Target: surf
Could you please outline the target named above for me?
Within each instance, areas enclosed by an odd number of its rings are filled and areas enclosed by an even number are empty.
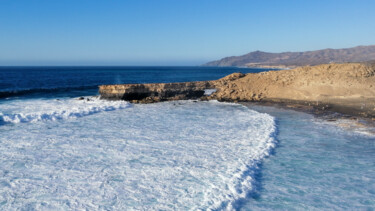
[[[0,172],[6,172],[0,185],[0,200],[4,209],[26,207],[33,209],[148,209],[154,210],[163,209],[186,209],[195,210],[236,209],[240,201],[247,198],[256,188],[257,179],[254,175],[261,170],[259,165],[269,154],[276,145],[275,133],[276,129],[275,119],[270,115],[257,112],[240,105],[232,103],[181,101],[141,105],[118,104],[126,108],[106,111],[84,116],[62,119],[58,121],[39,121],[35,124],[18,124],[1,126],[0,130],[7,130],[0,138],[0,153],[4,157],[0,161]],[[69,99],[70,104],[61,110],[67,111],[75,106],[88,103]],[[58,103],[49,101],[52,105]],[[108,102],[112,107],[114,102]],[[99,100],[100,104],[106,103]]]
[[[99,97],[83,97],[81,98],[68,98],[49,100],[51,99],[40,99],[18,100],[11,101],[4,104],[0,104],[0,123],[22,123],[44,121],[53,121],[74,118],[78,118],[102,112],[126,108],[132,105],[130,103],[123,101],[112,101],[100,100]]]

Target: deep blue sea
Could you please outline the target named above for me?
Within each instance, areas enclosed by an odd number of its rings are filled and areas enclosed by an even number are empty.
[[[45,97],[68,96],[74,97],[81,95],[96,95],[98,92],[98,85],[109,84],[149,83],[158,83],[181,82],[209,80],[215,80],[235,72],[252,73],[265,71],[265,69],[259,69],[226,67],[218,68],[212,67],[0,67],[0,98],[12,97],[16,96],[37,97],[43,96]]]
[[[139,105],[121,101],[107,101],[97,98],[99,84],[176,82],[214,80],[235,72],[248,73],[266,71],[267,69],[199,67],[0,67],[0,210],[375,210],[375,137],[365,128],[356,126],[356,121],[347,120],[328,122],[305,113],[274,107],[254,105],[246,106],[234,103],[181,101]],[[77,100],[82,95],[86,100]]]

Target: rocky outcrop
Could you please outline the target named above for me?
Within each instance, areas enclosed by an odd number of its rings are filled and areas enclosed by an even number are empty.
[[[100,86],[99,91],[102,98],[109,99],[118,99],[125,100],[137,103],[149,103],[170,100],[200,99],[205,100],[215,99],[221,101],[228,101],[232,102],[249,101],[279,102],[290,103],[301,103],[311,106],[316,106],[323,109],[331,109],[345,113],[349,113],[362,116],[375,117],[375,65],[372,63],[348,63],[346,64],[328,64],[313,66],[300,67],[295,69],[244,74],[240,73],[235,73],[215,81],[176,83],[144,84],[106,85]],[[214,93],[209,96],[204,95],[204,89],[217,89]]]
[[[148,103],[164,101],[169,100],[178,100],[193,99],[197,99],[204,96],[205,89],[213,88],[212,82],[208,81],[202,82],[196,82],[174,83],[165,83],[143,84],[133,84],[111,85],[105,85],[99,86],[99,91],[101,98],[115,100],[123,100],[130,101],[134,103]]]
[[[212,99],[216,99],[220,101],[257,101],[280,102],[296,102],[319,106],[334,108],[341,111],[350,110],[361,116],[375,116],[375,66],[371,64],[353,63],[345,64],[327,64],[315,66],[300,67],[293,70],[271,71],[253,74],[248,74],[235,80],[225,80],[221,79],[214,82],[217,91],[208,98]]]

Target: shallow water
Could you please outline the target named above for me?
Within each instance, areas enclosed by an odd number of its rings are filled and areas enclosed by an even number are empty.
[[[354,210],[372,210],[375,206],[375,137],[364,133],[346,129],[304,113],[271,107],[254,106],[250,108],[230,103],[181,101],[142,105],[134,105],[121,101],[104,101],[94,98],[89,101],[66,98],[58,100],[48,99],[11,100],[0,105],[3,123],[0,127],[0,209],[54,210],[77,209],[155,209],[194,210],[198,209],[257,210]]]
[[[233,72],[259,72],[265,69],[211,68],[193,67],[83,67],[9,68],[5,67],[0,69],[0,210],[125,210],[195,210],[199,209],[244,210],[375,210],[375,137],[368,134],[365,128],[338,126],[352,124],[348,122],[327,122],[304,113],[271,107],[253,106],[249,109],[241,105],[227,103],[182,101],[142,105],[135,105],[121,101],[104,101],[94,97],[78,100],[72,97],[87,95],[95,95],[99,84],[114,83],[168,82],[217,79]]]
[[[252,109],[273,115],[277,120],[278,133],[277,138],[278,144],[270,158],[264,160],[259,177],[260,185],[259,191],[250,198],[242,208],[242,210],[366,210],[375,210],[375,136],[363,134],[363,131],[348,130],[338,126],[315,118],[311,115],[294,111],[270,107],[251,106]]]

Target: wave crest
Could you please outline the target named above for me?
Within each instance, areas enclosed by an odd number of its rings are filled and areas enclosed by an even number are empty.
[[[60,100],[35,100],[28,103],[23,107],[23,103],[17,102],[12,104],[12,110],[20,111],[16,113],[10,113],[6,114],[0,112],[0,122],[7,123],[23,123],[28,122],[49,121],[53,121],[73,118],[77,118],[86,116],[105,111],[111,111],[119,109],[123,109],[129,107],[130,103],[123,101],[111,101],[101,100],[96,97],[92,97],[81,100],[76,99]],[[31,112],[28,110],[32,110]]]
[[[97,89],[98,86],[95,85],[91,86],[84,86],[68,87],[64,87],[44,88],[36,88],[26,89],[6,90],[0,90],[0,99],[4,98],[15,97],[16,97],[33,94],[47,94],[51,93],[54,94],[61,93],[65,93],[71,91],[82,91],[92,89]]]

